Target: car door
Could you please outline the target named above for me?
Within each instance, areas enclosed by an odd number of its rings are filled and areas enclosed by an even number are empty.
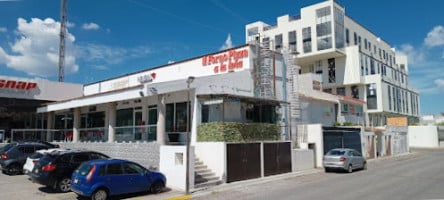
[[[103,170],[104,171],[99,173],[104,175],[103,176],[105,184],[109,189],[111,195],[115,195],[127,193],[129,187],[128,184],[130,182],[126,181],[129,180],[124,176],[123,169],[121,163],[111,163],[113,164],[108,164],[104,167],[102,168]]]
[[[363,166],[363,158],[361,154],[355,150],[352,151],[353,157],[353,162],[354,160],[353,166],[356,168],[362,168]]]
[[[123,165],[124,173],[127,178],[129,183],[128,185],[128,189],[130,192],[134,192],[147,191],[149,188],[150,184],[150,180],[146,173],[147,170],[137,164],[128,162],[129,163],[123,163]]]

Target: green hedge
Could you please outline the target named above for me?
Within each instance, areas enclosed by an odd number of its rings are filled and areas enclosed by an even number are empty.
[[[278,124],[262,123],[249,123],[227,122],[211,122],[209,123],[203,123],[197,126],[197,131],[198,141],[205,142],[244,142],[259,141],[280,140],[280,130]]]

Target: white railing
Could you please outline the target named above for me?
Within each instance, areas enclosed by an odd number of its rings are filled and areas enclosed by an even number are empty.
[[[155,141],[156,139],[156,125],[146,125],[142,126],[130,126],[116,127],[115,130],[115,141],[118,142],[140,141]]]

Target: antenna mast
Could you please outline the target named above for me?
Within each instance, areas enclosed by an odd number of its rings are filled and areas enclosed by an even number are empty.
[[[66,25],[66,0],[61,0],[61,22],[60,33],[59,60],[58,69],[59,67],[58,76],[58,80],[59,82],[63,82],[64,80],[64,75],[65,55],[65,45]]]

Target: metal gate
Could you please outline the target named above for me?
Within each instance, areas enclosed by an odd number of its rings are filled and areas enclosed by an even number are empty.
[[[227,144],[227,183],[237,181],[244,180],[261,177],[261,172],[260,143],[244,143],[240,144]]]
[[[283,142],[285,143],[264,143],[264,175],[266,176],[285,173],[291,172],[292,168],[291,163],[291,143],[287,142]]]
[[[323,134],[324,150],[324,154],[326,154],[330,149],[337,148],[351,148],[363,153],[362,151],[361,130],[357,128],[348,128],[338,127],[340,128],[332,127],[323,127]]]

